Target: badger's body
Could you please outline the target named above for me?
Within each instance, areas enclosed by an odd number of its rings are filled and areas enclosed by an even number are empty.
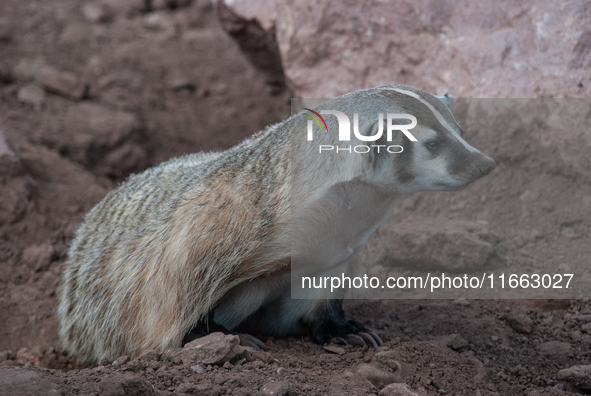
[[[495,162],[466,143],[451,113],[451,101],[406,86],[389,86],[354,93],[330,101],[319,108],[340,110],[344,112],[409,113],[416,116],[419,124],[412,131],[419,142],[410,142],[401,134],[395,137],[405,150],[401,154],[319,155],[304,144],[307,117],[300,113],[283,122],[272,126],[224,152],[188,155],[165,163],[132,177],[111,193],[87,215],[70,248],[59,309],[60,335],[65,350],[83,360],[94,362],[126,355],[136,356],[146,349],[164,350],[216,329],[261,334],[284,335],[308,333],[317,343],[352,334],[361,334],[368,343],[374,335],[358,323],[345,321],[339,300],[327,300],[320,292],[315,300],[291,300],[290,295],[290,267],[293,253],[318,271],[354,265],[355,252],[388,214],[397,198],[412,191],[455,189],[464,187],[492,170]],[[339,144],[335,133],[318,134],[319,144]],[[361,122],[360,130],[368,136],[375,125]],[[338,129],[336,122],[326,117],[330,131]],[[370,103],[377,108],[360,108]],[[294,253],[293,246],[304,246]]]

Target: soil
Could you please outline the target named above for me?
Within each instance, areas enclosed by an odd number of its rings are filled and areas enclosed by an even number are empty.
[[[88,368],[63,354],[57,336],[56,310],[60,279],[69,242],[86,212],[128,175],[183,153],[224,149],[265,126],[288,117],[290,91],[261,70],[231,37],[223,30],[209,1],[118,1],[86,2],[58,0],[52,2],[4,0],[0,4],[0,394],[113,395],[117,394],[272,395],[321,395],[399,394],[385,387],[393,377],[418,395],[565,395],[589,392],[591,388],[558,375],[559,371],[575,365],[591,365],[591,303],[587,300],[357,300],[345,302],[346,314],[374,329],[386,343],[380,348],[314,345],[308,338],[266,339],[267,351],[244,350],[220,364],[191,364],[180,359],[181,349],[160,355],[149,351],[133,361],[123,358]],[[498,168],[483,181],[463,192],[411,195],[392,213],[396,223],[419,222],[432,217],[454,220],[487,221],[496,236],[495,253],[497,268],[508,260],[514,265],[531,268],[542,261],[548,268],[564,268],[591,261],[588,242],[591,223],[591,184],[579,173],[551,162],[543,147],[530,144],[528,135],[512,136],[512,150],[476,131],[470,142],[497,159]]]

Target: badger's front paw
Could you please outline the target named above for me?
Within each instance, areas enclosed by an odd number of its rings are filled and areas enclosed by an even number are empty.
[[[348,344],[361,347],[368,346],[377,348],[383,344],[382,340],[373,330],[369,329],[360,323],[353,320],[348,321],[344,320],[331,320],[318,323],[312,330],[312,337],[314,341],[319,344],[325,344],[331,342],[338,344]]]
[[[371,346],[377,348],[383,344],[382,339],[372,330],[367,328],[360,323],[352,320],[347,322],[355,329],[342,337],[333,337],[331,341],[338,344],[348,344],[362,347],[367,346]]]

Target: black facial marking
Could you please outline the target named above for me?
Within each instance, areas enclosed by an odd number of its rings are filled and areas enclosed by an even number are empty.
[[[419,143],[411,141],[403,134],[400,131],[397,135],[393,136],[393,141],[388,144],[397,144],[403,147],[403,152],[396,154],[388,154],[391,155],[395,155],[396,157],[393,162],[395,167],[395,171],[398,179],[401,183],[409,183],[414,180],[416,175],[413,172],[413,155],[414,145]]]

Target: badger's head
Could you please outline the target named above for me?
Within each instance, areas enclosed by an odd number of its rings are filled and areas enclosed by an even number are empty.
[[[401,86],[379,87],[376,92],[388,98],[393,112],[413,115],[417,121],[417,125],[409,131],[417,141],[412,141],[401,132],[394,132],[391,142],[386,143],[399,145],[404,148],[399,154],[375,155],[373,165],[383,182],[395,186],[396,190],[406,192],[425,190],[455,190],[464,188],[491,172],[495,167],[495,161],[467,143],[464,139],[464,132],[456,122],[452,113],[453,99],[449,94],[439,97],[411,87]],[[372,134],[376,127],[375,123],[367,133]],[[409,122],[402,120],[401,124]]]

